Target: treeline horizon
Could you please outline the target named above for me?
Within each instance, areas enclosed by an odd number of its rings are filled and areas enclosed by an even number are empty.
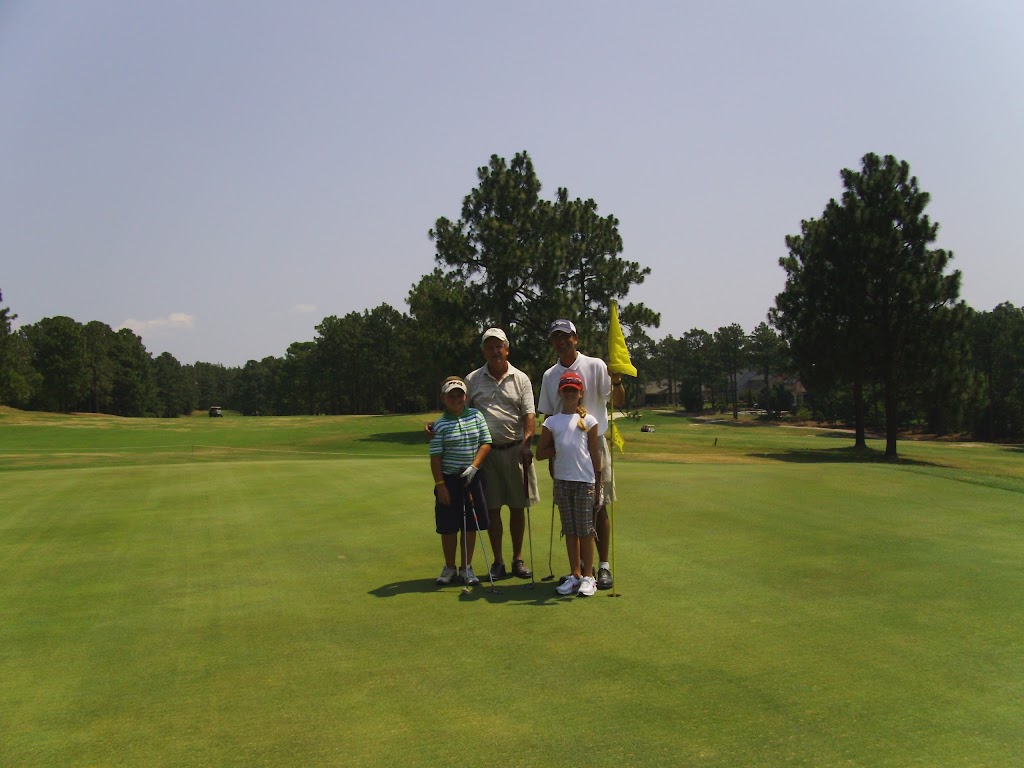
[[[463,375],[483,365],[480,334],[444,341],[448,354],[443,362],[425,343],[435,331],[385,303],[371,310],[324,318],[313,341],[291,343],[283,356],[270,356],[235,366],[200,361],[184,365],[167,351],[153,357],[135,332],[113,329],[97,320],[82,324],[66,316],[49,317],[7,333],[0,372],[0,404],[31,411],[103,413],[116,416],[175,418],[218,406],[248,416],[328,415],[418,413],[439,409],[438,387],[446,374]],[[627,345],[639,375],[628,383],[627,410],[644,408],[647,384],[656,384],[669,395],[662,405],[696,413],[710,410],[728,412],[756,403],[768,418],[778,419],[795,407],[790,384],[798,376],[782,337],[764,322],[747,334],[737,323],[712,332],[696,329],[655,341],[644,333],[627,333]],[[977,440],[1014,441],[1024,438],[1024,308],[1005,302],[990,311],[971,311],[964,335],[970,354],[958,376],[966,385],[941,402],[928,393],[905,407],[900,428],[939,435],[960,434]],[[849,386],[808,392],[800,415],[822,423],[852,426],[855,408]],[[554,355],[520,360],[514,347],[509,361],[528,374],[537,389],[543,371],[554,362]],[[880,392],[870,393],[867,425],[874,430],[884,425]],[[741,373],[754,371],[757,383],[741,391],[736,384]],[[606,350],[581,340],[580,351],[603,358]],[[0,307],[0,318],[8,324],[17,316]]]

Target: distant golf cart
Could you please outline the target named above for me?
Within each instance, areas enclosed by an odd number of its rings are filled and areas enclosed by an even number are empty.
[[[223,417],[222,408],[221,406],[211,406],[209,409],[209,417]]]
[[[655,432],[655,425],[643,425],[640,429],[641,432],[651,433]]]

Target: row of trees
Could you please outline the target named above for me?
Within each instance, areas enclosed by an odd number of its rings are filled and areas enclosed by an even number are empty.
[[[410,288],[407,314],[385,304],[364,312],[324,318],[313,341],[292,344],[282,358],[270,357],[231,369],[209,363],[182,365],[166,353],[152,360],[136,335],[94,322],[80,325],[69,318],[48,318],[12,333],[8,309],[0,310],[0,402],[26,407],[172,416],[215,403],[250,414],[421,412],[437,406],[436,385],[446,374],[468,371],[480,364],[480,330],[495,324],[508,332],[516,364],[537,380],[552,358],[545,339],[547,322],[562,315],[578,321],[582,349],[596,355],[605,348],[609,301],[623,299],[651,270],[620,257],[623,247],[615,217],[599,215],[594,200],[573,199],[565,188],[545,201],[529,155],[520,152],[510,164],[495,155],[478,172],[478,185],[464,198],[459,220],[439,218],[428,234],[435,244],[435,269]],[[647,332],[659,325],[659,315],[641,304],[626,304],[620,313],[634,360],[642,372],[637,392],[649,381],[665,382],[671,401],[691,410],[728,405],[738,415],[740,373],[753,369],[761,380],[756,395],[762,406],[775,413],[789,405],[779,377],[798,377],[809,391],[808,401],[818,419],[853,423],[857,445],[863,445],[867,428],[885,428],[888,455],[895,456],[897,430],[916,424],[939,433],[960,432],[994,440],[1024,437],[1024,312],[1008,303],[979,314],[959,300],[960,273],[946,271],[953,254],[932,247],[938,229],[924,213],[928,200],[904,161],[868,154],[859,171],[841,171],[845,194],[785,241],[790,253],[779,261],[788,278],[765,322],[748,333],[735,324],[711,333],[699,329],[655,342]]]
[[[0,337],[0,391],[4,403],[32,409],[101,412],[128,416],[149,415],[173,416],[217,404],[247,414],[276,414],[422,412],[437,407],[436,377],[423,362],[433,329],[385,304],[369,311],[328,318],[318,325],[316,341],[292,343],[283,357],[269,357],[237,367],[206,363],[182,365],[166,352],[152,359],[136,335],[126,330],[115,332],[97,321],[81,325],[66,317],[48,318],[11,335],[9,310],[0,308],[0,321],[8,331]],[[736,324],[710,332],[699,329],[654,341],[643,334],[630,333],[628,341],[641,378],[630,384],[630,404],[644,405],[642,391],[652,382],[668,392],[668,402],[695,413],[707,407],[736,414],[744,399],[776,417],[793,406],[792,388],[796,374],[790,347],[764,322],[748,334]],[[911,397],[902,398],[898,416],[900,429],[917,428],[940,434],[958,433],[995,441],[1024,438],[1024,309],[1006,303],[989,312],[968,311],[963,330],[946,340],[949,349],[958,351],[947,364],[958,366],[937,373]],[[849,384],[838,383],[809,391],[806,404],[814,418],[827,423],[854,424],[862,411],[866,430],[884,429],[886,422],[884,394],[876,383],[863,388],[859,405]],[[443,371],[465,371],[480,364],[478,332],[453,352]],[[552,356],[522,361],[517,350],[514,360],[537,380]],[[744,372],[757,374],[742,392],[737,383]]]
[[[659,341],[638,345],[635,362],[640,364],[643,383],[657,382],[660,388],[667,390],[668,402],[691,412],[698,412],[709,406],[713,409],[731,408],[734,418],[738,418],[739,403],[743,399],[765,410],[770,417],[777,417],[793,403],[791,390],[783,380],[792,376],[792,367],[786,348],[779,335],[765,323],[761,324],[747,335],[738,323],[723,327],[712,333],[701,329],[693,329],[678,338],[670,335]],[[741,393],[739,385],[741,373],[756,371],[758,384]]]
[[[96,320],[83,324],[64,316],[46,318],[11,333],[11,321],[17,317],[4,308],[0,312],[0,403],[28,409],[65,412],[74,411],[100,412],[125,416],[175,416],[192,412],[196,396],[193,373],[167,352],[153,359],[139,337],[126,328],[116,331]]]
[[[658,382],[660,388],[668,389],[668,401],[694,413],[708,407],[720,411],[730,409],[735,417],[741,404],[756,405],[774,419],[794,406],[794,394],[801,392],[807,416],[823,423],[855,426],[855,444],[863,444],[866,431],[885,431],[890,422],[883,382],[871,380],[858,389],[848,380],[818,381],[808,388],[805,379],[788,343],[765,322],[746,335],[738,325],[723,327],[712,333],[696,328],[676,338],[671,335],[657,342],[638,345],[633,358],[645,383]],[[910,430],[939,435],[967,435],[979,440],[1014,441],[1024,438],[1024,308],[1005,303],[983,313],[966,307],[961,325],[942,339],[941,352],[915,383],[904,382],[894,421],[897,431]],[[737,384],[742,373],[749,384],[741,389]],[[814,367],[824,364],[824,357],[815,357]]]

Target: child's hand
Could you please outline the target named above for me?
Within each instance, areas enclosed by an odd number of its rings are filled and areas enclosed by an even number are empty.
[[[437,500],[441,506],[450,506],[451,502],[450,494],[446,485],[441,484],[436,486]]]
[[[477,467],[471,464],[460,474],[463,479],[464,485],[470,485],[478,471]]]

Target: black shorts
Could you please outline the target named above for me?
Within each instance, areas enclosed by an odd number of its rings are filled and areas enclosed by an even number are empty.
[[[463,479],[460,474],[447,475],[443,476],[451,501],[450,506],[443,506],[436,500],[437,490],[435,486],[435,525],[437,534],[453,534],[462,529],[464,520],[467,530],[476,530],[478,522],[480,530],[487,530],[489,522],[483,474],[480,470],[468,488],[463,483]],[[475,507],[477,522],[474,522],[473,513]],[[471,506],[470,497],[475,503]]]

